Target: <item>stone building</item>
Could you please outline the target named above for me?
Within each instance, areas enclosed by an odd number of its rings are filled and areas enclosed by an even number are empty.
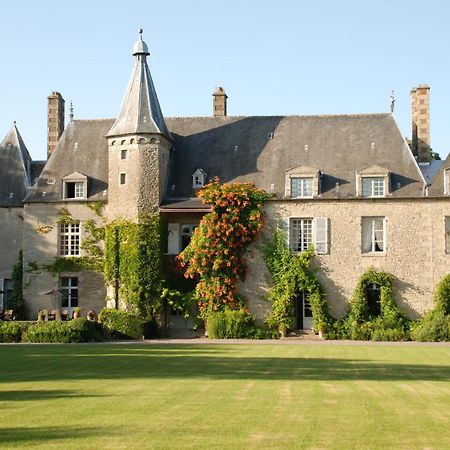
[[[176,255],[186,246],[197,224],[208,209],[194,195],[205,183],[217,176],[223,182],[252,182],[276,196],[268,203],[266,233],[281,223],[287,232],[289,246],[297,253],[315,245],[315,264],[333,316],[342,316],[360,275],[372,266],[389,272],[395,276],[395,299],[409,317],[417,317],[433,306],[433,293],[437,282],[450,270],[450,157],[443,161],[431,160],[429,124],[429,87],[421,85],[412,90],[412,146],[407,144],[392,113],[318,116],[261,116],[235,117],[227,115],[227,96],[222,87],[213,92],[213,114],[209,117],[164,117],[147,63],[148,50],[141,33],[133,51],[135,62],[117,119],[74,120],[72,114],[68,125],[64,127],[64,99],[56,91],[48,97],[48,160],[33,162],[15,125],[0,146],[0,307],[7,308],[11,289],[11,272],[21,248],[24,256],[24,293],[30,317],[42,309],[81,307],[82,311],[99,310],[105,305],[106,289],[102,274],[90,271],[54,271],[46,269],[58,258],[83,256],[82,242],[86,237],[86,224],[90,221],[101,224],[119,217],[137,220],[141,214],[159,212],[167,224],[167,254]],[[261,254],[257,247],[249,258],[250,273],[240,290],[248,300],[250,310],[262,319],[271,306],[265,299],[270,282]],[[311,328],[311,321],[307,298],[299,294],[296,322],[298,328]],[[168,317],[172,326],[188,326],[180,317]],[[99,202],[104,205],[101,218],[93,206]],[[60,221],[61,214],[71,214],[68,223]]]

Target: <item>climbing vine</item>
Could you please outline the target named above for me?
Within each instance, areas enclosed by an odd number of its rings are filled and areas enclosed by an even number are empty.
[[[201,317],[206,318],[210,313],[228,308],[236,308],[241,305],[243,300],[238,294],[236,283],[245,278],[247,268],[245,256],[248,246],[256,237],[263,226],[263,208],[270,195],[250,183],[230,183],[222,184],[216,179],[204,187],[198,194],[204,204],[211,204],[211,212],[205,215],[196,229],[190,243],[178,257],[180,263],[186,270],[185,277],[199,280],[195,289],[195,299],[198,303]]]
[[[121,300],[125,302],[127,309],[145,319],[153,319],[162,305],[162,294],[163,282],[161,272],[161,242],[160,221],[158,216],[152,216],[141,219],[138,223],[123,219],[119,219],[107,224],[105,231],[105,245],[104,272],[106,281],[114,287],[116,308]]]
[[[24,319],[25,315],[25,304],[23,296],[23,252],[20,250],[17,262],[13,268],[11,279],[12,277],[13,289],[11,303],[9,307],[14,310],[15,315],[17,319]]]
[[[324,331],[330,321],[324,294],[320,284],[310,265],[314,253],[313,249],[309,249],[299,254],[295,254],[286,246],[284,233],[278,229],[274,234],[272,240],[266,247],[264,254],[266,263],[273,280],[273,286],[268,293],[268,299],[272,304],[272,310],[267,319],[267,323],[270,328],[275,328],[283,333],[293,328],[295,317],[295,307],[294,298],[303,290],[308,293],[312,311],[315,330]]]

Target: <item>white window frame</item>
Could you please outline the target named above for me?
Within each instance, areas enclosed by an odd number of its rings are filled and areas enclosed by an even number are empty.
[[[198,169],[193,173],[192,177],[193,183],[192,185],[194,189],[198,189],[202,188],[205,184],[206,178],[206,174],[202,169]]]
[[[300,177],[302,176],[290,176],[290,188],[291,198],[312,198],[314,193],[314,177],[310,176]],[[298,195],[294,195],[293,190],[294,192],[293,185],[294,181],[299,183],[298,190]]]
[[[59,224],[59,255],[62,257],[77,257],[81,256],[81,225],[80,221],[66,224]]]
[[[79,306],[79,277],[60,277],[60,289],[62,294],[61,297],[61,308],[73,308]],[[67,306],[63,306],[62,303],[64,301],[64,297],[65,293],[67,296]],[[63,280],[67,280],[67,286],[63,285]],[[76,304],[71,300],[76,297]],[[76,283],[73,282],[76,280]]]
[[[316,254],[328,254],[329,250],[328,218],[324,217],[314,217],[316,218],[309,217],[305,218],[299,217],[291,217],[285,220],[286,224],[287,246],[295,253],[300,253],[313,245]],[[294,239],[296,232],[294,221],[299,221],[300,228],[299,232],[305,232],[309,234],[300,246],[300,250],[297,244],[298,239]],[[309,226],[311,230],[307,230]]]
[[[85,199],[86,197],[86,182],[81,180],[82,181],[67,180],[69,181],[64,181],[64,187],[63,198],[66,199],[70,200],[81,199]],[[69,189],[68,185],[70,184],[74,184],[74,197],[68,197],[68,193]]]
[[[386,176],[361,176],[361,196],[365,198],[371,198],[375,197],[376,198],[385,197],[386,185],[385,187],[386,181]],[[370,194],[365,196],[365,183],[370,182],[369,190]],[[380,194],[379,190],[380,186],[382,188],[382,192]]]
[[[387,243],[386,222],[386,218],[383,216],[370,216],[366,217],[361,217],[361,250],[363,254],[367,254],[372,255],[380,254],[382,255],[386,253]],[[370,250],[364,250],[364,231],[365,223],[370,223]],[[377,250],[377,245],[380,241],[376,237],[377,231],[383,231],[382,239],[383,249],[381,250]],[[376,230],[376,221],[378,221],[381,220],[383,225],[383,230]]]
[[[445,216],[444,221],[444,235],[445,243],[444,241],[445,252],[446,254],[450,254],[450,216]]]

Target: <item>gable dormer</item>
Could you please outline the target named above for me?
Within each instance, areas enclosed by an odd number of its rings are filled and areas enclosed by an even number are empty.
[[[318,196],[320,192],[320,180],[321,172],[317,168],[304,165],[300,165],[287,170],[285,173],[285,196],[292,198],[313,198]]]
[[[192,185],[194,189],[198,189],[202,188],[205,185],[206,181],[207,174],[200,168],[199,168],[193,173],[192,178],[193,180]]]
[[[360,197],[371,198],[378,198],[387,196],[390,192],[390,171],[383,167],[377,165],[373,165],[357,171],[356,174],[356,195]]]
[[[76,171],[72,173],[63,177],[62,180],[63,185],[62,188],[62,199],[75,199],[79,200],[87,198],[88,178],[87,176],[79,172]]]

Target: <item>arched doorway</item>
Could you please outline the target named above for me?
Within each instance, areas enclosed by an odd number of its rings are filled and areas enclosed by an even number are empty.
[[[309,330],[313,329],[313,317],[311,305],[309,299],[309,293],[305,291],[299,291],[294,298],[295,308],[295,325],[294,325],[297,330]]]

